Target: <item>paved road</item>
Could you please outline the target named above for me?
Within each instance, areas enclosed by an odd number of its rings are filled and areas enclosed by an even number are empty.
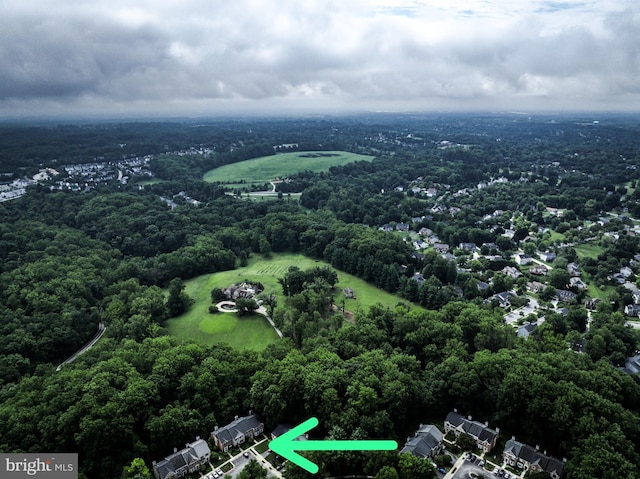
[[[525,317],[529,314],[533,313],[539,308],[539,304],[536,298],[527,295],[526,297],[529,299],[529,304],[525,306],[511,312],[505,315],[505,323],[510,324],[517,322],[520,318]],[[524,314],[520,315],[521,311]]]
[[[226,473],[223,477],[236,478],[248,463],[252,460],[256,460],[262,467],[268,471],[267,478],[273,478],[282,479],[282,475],[279,471],[275,469],[271,463],[264,458],[270,454],[269,450],[261,454],[256,451],[255,447],[269,439],[265,439],[253,445],[246,450],[239,453],[238,454],[216,468],[225,468],[226,465],[230,464],[234,467]],[[243,456],[246,451],[248,453],[248,457]]]
[[[71,363],[79,356],[87,351],[97,343],[97,342],[103,335],[106,330],[106,328],[103,322],[99,322],[99,328],[97,333],[92,340],[83,347],[73,355],[62,363],[56,368],[56,371],[60,371],[65,364]]]
[[[283,334],[277,327],[273,321],[267,313],[267,312],[264,306],[260,306],[257,311],[259,313],[263,315],[274,329],[278,335],[281,339],[283,338]]]
[[[445,475],[443,479],[467,479],[470,477],[470,473],[475,472],[479,477],[492,478],[498,478],[499,476],[493,473],[502,467],[502,464],[497,464],[487,461],[484,467],[479,467],[479,459],[472,463],[466,460],[466,453],[463,453]],[[510,477],[516,479],[521,478],[525,473],[523,470],[520,475],[516,475],[510,472]],[[490,467],[493,466],[492,472],[483,468],[485,467]],[[484,454],[479,457],[484,459]]]

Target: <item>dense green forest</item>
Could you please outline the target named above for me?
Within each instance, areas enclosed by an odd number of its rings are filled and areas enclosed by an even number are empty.
[[[441,115],[381,115],[348,118],[223,120],[195,123],[0,126],[0,165],[17,178],[45,167],[152,154],[151,169],[162,182],[144,186],[114,182],[86,192],[52,191],[46,183],[31,187],[25,197],[0,203],[0,452],[79,452],[82,478],[121,478],[134,457],[150,462],[252,409],[261,416],[268,431],[280,423],[294,424],[315,415],[320,421],[319,437],[405,439],[421,423],[442,421],[452,407],[500,427],[500,435],[543,446],[554,457],[565,458],[567,479],[640,477],[640,379],[620,369],[639,347],[639,334],[626,324],[625,307],[635,302],[630,291],[612,279],[621,268],[632,268],[640,248],[633,228],[640,217],[639,118],[577,118]],[[163,322],[190,306],[181,289],[182,281],[202,274],[232,270],[256,254],[266,258],[281,252],[296,252],[328,263],[335,269],[291,270],[279,280],[286,300],[269,306],[286,338],[260,352],[179,342],[165,331]],[[277,185],[282,194],[270,200],[247,200],[225,193],[223,186],[201,181],[205,170],[277,152],[283,143],[304,150],[341,150],[374,155],[376,159],[333,168],[327,173],[302,172]],[[518,251],[554,251],[558,257],[537,300],[547,305],[546,318],[527,339],[518,338],[492,294],[517,290],[521,301],[531,273],[515,279],[503,272]],[[406,455],[345,452],[337,454],[309,453],[325,477],[358,474],[379,477],[435,477],[434,469]],[[396,308],[373,307],[346,320],[327,300],[341,270],[398,296]],[[592,290],[575,290],[578,299],[562,314],[551,310],[549,298],[570,283],[566,265],[578,262]],[[448,258],[430,247],[417,251],[401,224],[429,232],[454,253]],[[57,367],[89,340],[103,322],[106,335],[88,352],[56,371]],[[603,300],[588,314],[583,302],[595,293]],[[288,467],[285,478],[312,477],[296,467]],[[476,258],[457,245],[472,242],[482,254]],[[207,154],[189,152],[189,148],[209,147]],[[185,197],[198,199],[198,207],[185,201]],[[173,209],[162,198],[174,198]],[[302,193],[298,202],[287,194]]]

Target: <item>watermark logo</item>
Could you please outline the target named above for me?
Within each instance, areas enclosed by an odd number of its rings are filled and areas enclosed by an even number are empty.
[[[42,453],[40,454],[0,454],[0,477],[4,479],[34,478],[51,479],[77,479],[78,475],[78,455],[73,453],[63,453],[59,454],[51,453]]]

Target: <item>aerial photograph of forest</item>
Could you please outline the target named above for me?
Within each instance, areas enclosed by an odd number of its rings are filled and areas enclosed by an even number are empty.
[[[51,13],[11,0],[0,6],[0,354],[0,478],[114,479],[313,478],[421,479],[640,479],[640,88],[640,7],[634,0],[549,2],[402,0],[299,2],[116,2],[97,1],[80,7],[68,0]]]

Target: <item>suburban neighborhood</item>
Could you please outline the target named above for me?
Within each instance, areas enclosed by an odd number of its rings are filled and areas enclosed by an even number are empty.
[[[504,449],[498,455],[494,450],[498,442],[500,428],[492,429],[487,422],[482,423],[460,414],[454,410],[447,415],[443,423],[444,431],[431,424],[421,424],[413,437],[409,437],[398,453],[408,454],[433,463],[441,478],[450,479],[468,477],[469,472],[475,470],[480,474],[491,474],[497,477],[508,479],[524,478],[528,472],[547,472],[552,479],[560,479],[563,475],[564,462],[540,451],[540,446],[533,447],[518,441],[513,436],[504,443]],[[269,441],[278,437],[291,429],[291,425],[279,424],[267,438],[264,432],[264,425],[256,415],[250,412],[247,416],[235,418],[230,424],[213,429],[209,443],[200,437],[180,450],[176,449],[162,460],[153,462],[153,472],[156,479],[174,479],[186,477],[213,478],[235,477],[250,460],[255,460],[268,471],[267,477],[280,477],[286,463],[274,457],[267,447]],[[308,439],[302,435],[299,440]]]

